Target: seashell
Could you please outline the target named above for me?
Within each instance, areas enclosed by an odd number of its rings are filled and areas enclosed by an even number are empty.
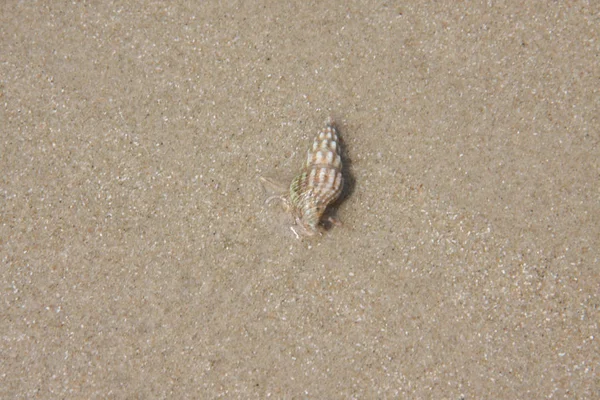
[[[292,181],[289,191],[289,197],[286,202],[303,234],[311,236],[319,232],[319,225],[326,208],[340,196],[343,188],[342,163],[340,153],[340,146],[339,139],[335,125],[330,122],[317,136],[308,152],[306,162],[300,173]],[[292,229],[297,236],[296,231]]]

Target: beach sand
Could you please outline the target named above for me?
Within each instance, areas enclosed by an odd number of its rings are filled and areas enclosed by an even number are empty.
[[[510,1],[468,6],[450,1],[400,6],[392,2],[190,2],[3,2],[0,6],[0,282],[0,397],[54,399],[135,398],[146,399],[283,398],[346,399],[492,399],[599,398],[600,222],[600,7],[583,2]],[[296,240],[282,206],[264,203],[269,194],[258,180],[263,175],[286,183],[300,169],[310,142],[330,117],[336,121],[343,139],[348,187],[334,211],[342,223],[315,237]]]

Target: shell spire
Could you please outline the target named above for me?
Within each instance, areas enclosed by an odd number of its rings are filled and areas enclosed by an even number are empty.
[[[340,143],[335,125],[330,121],[324,129],[318,134],[308,152],[306,162],[302,170],[293,180],[290,186],[289,203],[297,225],[301,228],[303,234],[312,235],[319,232],[319,225],[325,209],[339,197],[343,188],[342,163],[340,153]]]

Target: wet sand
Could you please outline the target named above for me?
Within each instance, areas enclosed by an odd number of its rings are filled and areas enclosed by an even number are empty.
[[[451,1],[415,6],[376,2],[305,3],[172,2],[40,3],[9,1],[0,5],[0,256],[1,260],[0,389],[1,398],[79,399],[86,398],[235,398],[590,399],[600,397],[598,326],[600,320],[599,81],[600,8],[581,2],[506,2],[491,7],[458,5]],[[342,222],[319,237],[296,240],[281,206],[266,205],[260,175],[286,181],[299,169],[312,138],[332,116],[343,137],[351,186],[335,211]]]

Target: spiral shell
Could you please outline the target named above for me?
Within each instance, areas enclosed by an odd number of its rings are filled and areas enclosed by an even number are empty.
[[[313,235],[318,232],[318,227],[326,207],[337,199],[341,193],[343,187],[342,164],[341,160],[339,139],[334,123],[329,123],[325,129],[318,134],[308,152],[306,163],[301,171],[293,180],[290,186],[289,200],[296,222],[306,235]]]

